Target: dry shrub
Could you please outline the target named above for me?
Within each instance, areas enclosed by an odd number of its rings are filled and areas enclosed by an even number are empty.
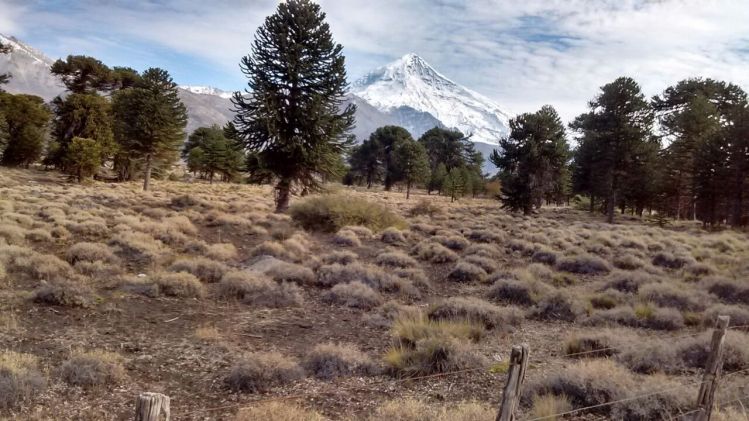
[[[712,335],[709,331],[699,336],[685,339],[674,345],[680,358],[685,366],[689,368],[704,369],[711,351],[711,339]],[[749,367],[749,335],[741,332],[733,331],[728,331],[725,340],[723,359],[723,370],[726,372],[745,369]]]
[[[542,298],[529,313],[529,317],[539,320],[560,320],[572,322],[584,313],[584,308],[574,297],[562,292],[556,292]]]
[[[18,407],[27,402],[41,392],[46,385],[46,381],[42,374],[37,367],[37,358],[31,355],[19,353],[11,351],[0,351],[0,393],[0,409],[13,409]]]
[[[375,289],[385,291],[401,291],[409,294],[414,292],[415,288],[405,280],[397,277],[389,273],[377,266],[366,264],[356,263],[352,263],[347,265],[334,264],[321,266],[317,271],[315,284],[319,286],[328,287],[343,283],[358,281]],[[414,293],[418,294],[418,290]]]
[[[615,271],[608,276],[605,284],[604,289],[613,289],[621,292],[634,294],[638,292],[641,286],[658,281],[653,276],[645,272],[640,271],[630,272]]]
[[[7,244],[14,245],[20,245],[24,243],[25,236],[26,230],[16,225],[8,224],[0,224],[0,238],[4,239]]]
[[[407,242],[403,231],[393,227],[389,227],[384,230],[381,234],[380,239],[383,242],[387,244],[401,244]]]
[[[641,259],[637,257],[630,254],[622,254],[624,255],[619,255],[614,258],[613,263],[616,268],[624,270],[636,270],[641,268],[645,266],[645,262]]]
[[[397,251],[387,251],[379,254],[376,258],[376,263],[381,266],[396,268],[401,268],[405,269],[418,267],[419,265],[417,261],[403,252]]]
[[[361,247],[361,242],[359,238],[356,233],[350,230],[346,229],[340,229],[333,238],[333,242],[338,245],[342,246],[351,247]]]
[[[69,263],[74,265],[78,262],[94,262],[99,261],[112,264],[120,262],[119,261],[107,244],[100,243],[81,242],[75,244],[69,248],[66,254],[66,258]]]
[[[461,261],[455,266],[448,276],[448,279],[453,281],[466,283],[473,282],[482,282],[487,279],[488,275],[485,270],[481,268],[481,267],[466,261]]]
[[[638,346],[630,346],[626,348],[618,356],[618,361],[631,370],[638,373],[647,374],[651,374],[659,372],[668,373],[675,373],[681,368],[682,364],[673,343],[657,340],[641,343]]]
[[[25,237],[28,240],[34,242],[52,242],[53,238],[49,230],[45,228],[36,228],[26,232]]]
[[[158,287],[159,293],[166,296],[184,298],[202,298],[205,294],[205,288],[198,278],[187,272],[165,272],[154,275],[154,284]]]
[[[295,404],[275,401],[261,403],[256,406],[242,409],[233,419],[235,421],[326,421],[329,420],[315,411],[305,409]]]
[[[557,415],[571,410],[572,408],[568,398],[563,395],[558,396],[554,395],[534,395],[532,398],[531,408],[530,413],[532,418],[541,418],[545,420],[554,421],[561,419]]]
[[[218,341],[222,339],[221,332],[214,326],[204,325],[206,326],[201,326],[197,328],[194,333],[195,338],[204,341]]]
[[[618,347],[628,339],[632,339],[629,334],[619,331],[604,330],[604,331],[577,333],[567,338],[564,345],[564,355],[577,354],[579,355],[572,355],[576,358],[610,357],[619,351],[613,348]]]
[[[657,330],[677,330],[682,329],[685,325],[684,319],[681,313],[675,309],[654,307],[647,304],[641,304],[634,308],[629,306],[612,308],[595,312],[583,322],[587,325],[596,326],[609,326],[616,325],[645,328]]]
[[[485,271],[485,272],[490,273],[494,272],[497,268],[497,264],[494,259],[492,259],[478,255],[467,255],[464,259],[465,262],[475,265],[479,267]]]
[[[182,258],[177,260],[169,267],[169,271],[176,272],[187,272],[195,276],[204,282],[212,283],[217,282],[229,271],[229,267],[222,263],[203,257],[192,257],[190,258]]]
[[[543,247],[538,249],[532,254],[531,259],[532,261],[549,265],[554,265],[559,257],[556,252],[548,248]]]
[[[359,239],[371,239],[373,236],[373,232],[368,228],[364,226],[354,225],[349,225],[341,228],[339,231],[350,231],[356,234]]]
[[[335,251],[321,256],[322,263],[327,264],[332,264],[337,263],[342,265],[346,265],[357,261],[358,257],[356,253],[350,251],[344,250],[342,251]]]
[[[73,271],[70,265],[56,256],[32,252],[29,254],[23,255],[13,259],[10,268],[13,272],[22,273],[37,280],[65,280],[72,275]]]
[[[472,344],[458,340],[454,337],[446,335],[424,337],[409,346],[397,345],[389,349],[385,356],[385,362],[391,374],[396,376],[407,377],[440,373],[485,366],[487,362],[486,358],[477,352]]]
[[[59,225],[54,227],[50,230],[50,232],[51,236],[56,239],[68,239],[71,235],[69,231],[64,227]]]
[[[501,256],[501,252],[495,247],[491,245],[487,244],[471,244],[465,251],[465,256],[473,255],[482,257],[490,259],[496,259]]]
[[[54,306],[71,307],[80,307],[85,308],[93,305],[95,298],[91,290],[84,286],[78,283],[70,281],[57,281],[59,282],[45,283],[35,290],[32,295],[32,301],[39,304]]]
[[[640,288],[638,295],[642,300],[654,303],[663,307],[669,307],[678,309],[682,311],[700,311],[704,309],[704,304],[700,301],[701,296],[692,292],[687,291],[682,287],[672,284],[649,284]]]
[[[722,301],[731,304],[749,304],[749,283],[736,280],[721,278],[714,278],[705,281],[707,285],[707,291],[718,297]]]
[[[691,396],[685,392],[690,390],[691,386],[681,387],[683,385],[662,375],[651,375],[638,379],[638,383],[636,388],[628,392],[629,397],[636,397],[641,395],[650,394],[649,396],[614,404],[611,408],[611,419],[627,421],[656,420],[672,419],[673,415],[692,405]],[[661,392],[654,395],[653,392]]]
[[[404,228],[406,225],[404,220],[384,206],[360,198],[341,195],[325,195],[305,199],[294,204],[289,210],[291,217],[306,229],[330,232],[334,232],[347,225],[357,225],[366,227],[377,232],[389,227]]]
[[[71,232],[79,235],[88,237],[101,236],[108,232],[108,227],[104,221],[88,220],[90,221],[78,222],[69,222],[64,226]]]
[[[580,255],[568,256],[559,259],[556,263],[556,269],[567,272],[579,274],[590,274],[594,275],[601,274],[605,274],[610,272],[611,268],[608,262],[599,257],[587,254]]]
[[[230,243],[216,243],[208,245],[205,252],[207,256],[213,259],[221,260],[226,261],[231,260],[236,258],[238,254],[236,247]]]
[[[530,282],[526,282],[513,279],[507,279],[499,277],[495,277],[496,281],[492,285],[487,294],[487,298],[501,303],[525,306],[531,306],[538,302],[541,296],[545,295],[551,292],[552,288],[538,281]]]
[[[109,241],[109,245],[113,246],[117,254],[126,259],[142,264],[148,264],[155,263],[166,253],[167,249],[165,245],[159,240],[155,239],[150,235],[145,233],[139,232],[124,231],[117,234]]]
[[[98,350],[76,353],[62,365],[61,370],[62,378],[69,384],[86,388],[116,384],[122,381],[125,377],[125,370],[122,363],[123,359],[120,355],[109,352]]]
[[[366,354],[362,352],[353,344],[344,344],[324,343],[316,346],[309,352],[306,355],[303,365],[307,372],[318,378],[329,380],[339,377],[350,376],[369,376],[378,374],[380,370],[377,364]]]
[[[454,235],[450,235],[448,236],[437,236],[433,237],[433,241],[437,241],[438,242],[449,249],[459,251],[465,249],[471,243],[462,236]]]
[[[714,327],[717,321],[717,317],[721,315],[727,315],[730,317],[729,326],[743,326],[743,330],[749,331],[749,309],[743,306],[737,305],[726,305],[720,304],[711,307],[706,310],[703,315],[703,324],[707,327]]]
[[[434,263],[446,263],[458,261],[458,255],[453,251],[438,243],[432,242],[419,242],[412,250],[412,254],[416,255],[417,259],[428,261]]]
[[[522,320],[522,314],[517,308],[509,307],[498,307],[486,301],[473,297],[451,297],[441,302],[432,305],[427,312],[428,317],[433,320],[464,320],[481,323],[487,329],[518,327]]]
[[[250,253],[253,256],[270,256],[281,259],[286,259],[290,257],[286,249],[282,243],[277,241],[265,241],[252,249]]]
[[[610,309],[615,307],[622,302],[625,301],[625,294],[622,293],[615,290],[606,290],[604,292],[592,295],[588,299],[592,307],[596,309]]]
[[[745,402],[741,408],[724,407],[716,408],[712,414],[711,420],[716,421],[749,421],[749,412],[746,408]]]
[[[422,223],[415,223],[410,226],[412,230],[423,234],[429,236],[434,236],[439,229],[439,227],[433,225]]]
[[[409,398],[393,400],[382,403],[371,417],[367,418],[370,421],[378,421],[382,420],[393,421],[493,421],[496,416],[496,409],[488,405],[476,402],[462,402],[455,404],[443,405],[439,405]]]
[[[425,199],[420,199],[409,211],[409,216],[420,216],[424,215],[433,216],[439,214],[443,212],[442,208],[432,201]]]
[[[279,260],[271,257],[265,259],[268,263],[265,269],[261,271],[274,280],[278,282],[292,282],[298,284],[310,284],[314,282],[315,278],[315,274],[311,269],[304,266]],[[253,267],[255,270],[257,262]]]
[[[301,290],[296,284],[286,282],[284,283],[277,283],[260,274],[246,271],[233,271],[225,274],[218,286],[218,292],[219,296],[225,299],[236,299],[248,304],[273,308],[277,308],[291,306],[300,306],[303,302],[303,298]]]
[[[266,391],[273,387],[284,385],[303,378],[305,372],[296,360],[277,352],[255,352],[245,354],[234,366],[224,380],[225,383],[232,391],[257,393]]]
[[[327,302],[339,304],[354,308],[358,308],[367,310],[380,305],[384,302],[380,294],[369,286],[358,281],[347,283],[337,284],[323,296],[323,300]]]
[[[682,254],[676,254],[668,252],[663,251],[655,254],[652,260],[652,265],[672,269],[679,269],[695,261],[691,256],[687,256]]]
[[[470,240],[481,243],[500,243],[504,241],[504,235],[498,232],[486,229],[473,229],[467,236]]]

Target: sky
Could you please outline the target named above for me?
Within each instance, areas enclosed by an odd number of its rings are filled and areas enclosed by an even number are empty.
[[[370,70],[410,53],[416,53],[452,80],[490,97],[512,113],[534,111],[546,104],[554,105],[567,122],[583,111],[600,86],[624,75],[635,78],[649,97],[682,79],[700,76],[732,81],[749,90],[749,0],[320,0],[336,41],[344,46],[350,83]],[[179,84],[207,85],[230,91],[242,89],[246,82],[238,67],[239,59],[248,53],[256,29],[275,9],[279,0],[0,0],[0,34],[13,35],[55,59],[70,54],[93,55],[109,65],[127,66],[142,70],[148,67],[162,67],[169,70]]]

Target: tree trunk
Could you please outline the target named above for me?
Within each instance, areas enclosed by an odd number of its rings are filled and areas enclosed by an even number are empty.
[[[152,155],[147,153],[146,158],[146,166],[145,170],[144,179],[143,189],[144,191],[148,191],[150,186],[150,179],[152,168]]]
[[[411,182],[412,181],[407,181],[406,198],[407,199],[409,199],[410,198]]]
[[[209,184],[211,184],[212,186],[214,177],[214,172],[212,171],[210,172],[209,173]]]
[[[289,207],[290,197],[291,184],[291,180],[287,178],[281,178],[276,186],[277,193],[276,202],[276,213],[283,213],[287,211]]]
[[[616,193],[612,188],[608,194],[608,196],[606,205],[607,209],[607,223],[613,223],[614,219],[615,211],[615,207]]]
[[[744,179],[743,171],[737,170],[736,179],[736,191],[733,205],[731,223],[732,227],[737,228],[741,226],[743,211],[743,201]]]
[[[595,196],[592,194],[591,193],[590,200],[590,207],[589,212],[592,214],[595,210]]]

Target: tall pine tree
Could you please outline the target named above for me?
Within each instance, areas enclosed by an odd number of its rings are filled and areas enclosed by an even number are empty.
[[[425,148],[419,143],[414,140],[408,140],[398,145],[393,153],[393,160],[398,180],[402,181],[406,183],[406,198],[409,199],[412,186],[417,183],[425,182],[429,177],[429,163]]]
[[[279,4],[275,13],[265,19],[264,24],[257,30],[251,53],[242,59],[240,67],[249,80],[244,94],[237,92],[232,99],[237,113],[234,122],[248,149],[254,152],[263,169],[273,174],[277,179],[276,212],[284,212],[288,207],[293,186],[298,184],[303,191],[318,188],[323,177],[340,171],[340,156],[353,142],[346,133],[353,127],[355,108],[352,104],[340,112],[347,85],[345,63],[341,45],[335,43],[320,6],[310,0],[289,0]]]

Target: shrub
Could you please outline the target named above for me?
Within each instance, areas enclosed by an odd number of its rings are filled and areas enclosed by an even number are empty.
[[[43,228],[38,228],[36,229],[32,229],[26,232],[25,237],[27,240],[35,242],[50,242],[54,240],[51,234],[47,229]]]
[[[208,257],[215,259],[224,261],[231,260],[237,257],[238,253],[237,249],[233,244],[229,243],[216,243],[208,245],[208,246],[205,252]]]
[[[444,406],[437,406],[434,404],[409,398],[386,401],[378,407],[373,415],[366,420],[373,421],[385,420],[392,421],[492,421],[496,415],[496,410],[490,406],[476,402],[461,402],[456,404],[452,403]]]
[[[416,260],[404,253],[399,251],[381,252],[376,258],[376,263],[381,266],[396,268],[414,268],[420,266]]]
[[[86,287],[70,281],[59,281],[61,282],[46,283],[35,290],[32,295],[32,300],[36,303],[53,306],[74,307],[90,307],[94,301],[93,293]]]
[[[25,236],[26,230],[16,225],[8,224],[0,224],[0,238],[5,239],[6,243],[12,245],[19,245],[23,244]]]
[[[575,321],[578,317],[584,313],[582,305],[574,299],[566,294],[560,292],[556,292],[541,299],[531,311],[529,316],[535,319],[542,320],[561,320],[571,322]]]
[[[299,284],[310,284],[314,282],[315,274],[311,269],[304,266],[293,263],[286,262],[270,256],[264,256],[251,265],[248,269],[251,271],[261,273],[266,275],[278,282],[293,282]]]
[[[317,345],[307,355],[303,364],[305,369],[315,377],[328,380],[339,377],[356,375],[359,376],[366,376],[378,374],[379,368],[370,357],[363,353],[352,344],[342,344],[327,343]]]
[[[691,295],[694,294],[672,284],[648,284],[639,289],[639,296],[645,301],[651,302],[663,307],[669,307],[678,309],[684,311],[699,311],[704,309],[704,305]]]
[[[611,419],[627,421],[656,420],[671,419],[677,413],[690,405],[690,396],[684,392],[682,385],[663,376],[657,375],[653,376],[647,376],[639,380],[636,388],[628,392],[629,397],[635,397],[651,393],[647,397],[629,400],[615,404],[611,406]],[[653,390],[662,393],[652,394]]]
[[[719,278],[716,278],[706,281],[708,285],[707,291],[716,296],[726,303],[735,304],[749,304],[749,283],[734,280]]]
[[[341,246],[354,247],[361,247],[361,242],[359,238],[356,233],[347,229],[342,229],[337,232],[333,239],[334,243]]]
[[[605,284],[604,289],[609,289],[609,288],[617,290],[621,292],[634,294],[638,292],[640,287],[644,285],[655,281],[651,275],[645,272],[638,271],[632,272],[627,272],[617,271],[609,275]]]
[[[410,209],[409,214],[411,216],[417,216],[426,215],[433,216],[437,214],[442,213],[442,208],[435,203],[429,200],[425,199],[421,199]]]
[[[488,275],[481,267],[465,261],[460,261],[453,269],[448,276],[449,279],[453,281],[466,283],[471,282],[480,282],[485,281]]]
[[[623,332],[606,331],[594,332],[577,333],[568,338],[565,342],[564,347],[564,355],[577,354],[572,356],[578,358],[609,357],[618,352],[616,348],[623,342],[622,336],[627,337]]]
[[[434,263],[446,263],[458,261],[458,254],[438,243],[432,242],[420,242],[413,248],[412,252],[417,258]]]
[[[305,409],[294,404],[275,401],[261,403],[256,406],[240,410],[233,420],[238,421],[325,421],[328,419],[314,411]]]
[[[154,284],[157,285],[160,294],[171,297],[188,298],[199,298],[205,296],[205,288],[198,278],[191,274],[186,272],[177,272],[169,273],[167,272],[154,275]]]
[[[370,287],[358,281],[353,281],[349,283],[337,284],[323,296],[324,301],[343,305],[354,308],[358,308],[367,310],[380,305],[383,303],[383,298],[379,293]]]
[[[535,419],[540,418],[551,421],[555,421],[559,419],[556,414],[564,413],[572,409],[572,407],[567,397],[563,395],[559,396],[551,395],[535,395],[532,397],[531,410],[531,417]]]
[[[452,235],[448,236],[437,236],[432,239],[438,242],[444,246],[452,250],[456,250],[456,251],[465,249],[470,243],[464,237],[456,235]]]
[[[67,261],[71,264],[75,264],[80,261],[89,262],[101,261],[108,263],[116,263],[119,261],[112,251],[106,244],[86,242],[81,242],[75,244],[69,248],[66,254]]]
[[[397,376],[408,377],[454,371],[482,366],[487,364],[487,360],[475,350],[470,343],[462,342],[451,336],[431,336],[418,340],[410,346],[397,345],[389,349],[385,357],[385,362],[392,374]]]
[[[482,323],[488,329],[502,328],[519,326],[523,316],[517,308],[507,307],[501,308],[481,299],[472,297],[451,297],[439,303],[432,305],[427,312],[428,317],[433,320],[465,320]]]
[[[596,309],[610,309],[616,307],[622,300],[622,293],[614,290],[609,290],[589,297],[589,301],[592,307]]]
[[[123,380],[125,376],[125,372],[122,362],[122,357],[113,353],[98,350],[94,351],[77,353],[65,362],[61,368],[61,373],[64,380],[71,385],[81,386],[85,388],[115,384]]]
[[[169,268],[170,271],[175,272],[187,272],[195,276],[204,282],[213,283],[218,282],[223,277],[225,273],[229,271],[229,267],[222,263],[203,257],[193,257],[191,258],[182,258],[175,261]]]
[[[472,264],[479,267],[488,273],[492,273],[497,269],[497,265],[494,260],[489,258],[478,255],[467,255],[464,259],[465,262]]]
[[[678,371],[681,366],[681,362],[673,343],[656,340],[650,342],[646,342],[635,347],[628,347],[618,356],[618,360],[632,371],[643,374],[652,374],[658,372],[673,373]]]
[[[247,304],[272,308],[276,308],[292,306],[300,306],[303,302],[303,298],[301,290],[298,286],[292,283],[277,283],[259,274],[246,271],[235,271],[225,274],[218,286],[218,292],[220,297],[227,299],[237,299]]]
[[[471,255],[480,256],[486,258],[492,259],[496,259],[501,256],[500,251],[495,247],[491,245],[487,244],[472,244],[466,249],[465,254],[466,256]]]
[[[551,288],[539,282],[524,282],[512,279],[500,279],[495,281],[487,293],[487,297],[492,300],[503,303],[516,305],[527,306],[533,305],[539,300],[541,296],[549,292]]]
[[[384,230],[383,231],[380,237],[381,241],[388,244],[401,244],[406,242],[406,239],[402,231],[398,229],[393,227],[389,227]]]
[[[308,230],[315,230],[329,232],[334,232],[347,225],[359,225],[378,232],[389,227],[404,228],[406,225],[404,220],[383,206],[360,198],[341,195],[325,195],[309,198],[298,202],[291,206],[289,211],[292,218]]]
[[[677,353],[687,368],[704,369],[711,351],[711,333],[707,332],[697,337],[688,338],[678,342],[675,346]],[[732,331],[728,331],[725,340],[723,359],[723,370],[727,372],[729,371],[740,370],[749,367],[749,335],[741,332]]]
[[[555,267],[559,270],[572,273],[583,274],[592,274],[592,275],[609,273],[611,269],[609,264],[601,258],[593,255],[583,254],[584,255],[579,255],[564,257],[558,260]]]
[[[667,268],[672,269],[679,269],[690,263],[694,261],[691,257],[686,256],[662,251],[655,254],[652,260],[653,265]]]
[[[727,315],[731,318],[729,322],[730,326],[745,326],[741,329],[749,330],[749,318],[749,309],[739,305],[724,305],[720,304],[711,307],[704,312],[703,319],[703,324],[707,327],[715,327],[718,315]]]
[[[485,229],[476,229],[478,230],[473,230],[468,234],[468,238],[473,241],[481,243],[499,243],[504,241],[504,236],[500,233],[493,231]]]
[[[549,265],[554,265],[558,258],[558,254],[552,250],[546,248],[542,248],[537,250],[532,254],[531,259],[532,261]]]
[[[409,346],[415,345],[418,341],[426,338],[447,336],[456,338],[462,341],[470,340],[476,342],[484,335],[485,331],[484,325],[475,321],[463,320],[431,320],[425,315],[419,312],[406,312],[398,315],[398,319],[394,320],[391,332],[398,345]]]
[[[7,351],[0,351],[0,392],[0,409],[13,409],[28,401],[40,393],[46,385],[46,381],[37,367],[37,361],[34,356],[5,350]]]
[[[41,254],[33,252],[29,252],[28,254],[20,255],[13,259],[10,268],[13,272],[25,274],[37,280],[64,281],[72,275],[73,271],[70,265],[66,262],[51,254]]]
[[[284,385],[304,377],[304,371],[297,361],[277,352],[256,352],[244,355],[234,366],[224,380],[226,385],[232,390],[240,392],[263,392],[273,387]]]
[[[398,283],[403,281],[396,277],[386,272],[380,267],[372,265],[356,263],[352,263],[347,265],[333,264],[320,267],[317,271],[315,284],[319,286],[329,287],[338,284],[353,281],[359,281],[375,289],[389,291],[397,290],[399,287]]]
[[[114,247],[116,252],[126,259],[142,264],[150,264],[156,262],[166,252],[166,248],[162,242],[145,233],[128,231],[121,232],[110,240],[109,244]]]
[[[615,257],[613,263],[616,268],[624,270],[636,270],[642,268],[646,264],[640,259],[630,254],[623,254]]]
[[[350,251],[344,250],[342,251],[335,251],[321,256],[321,259],[324,264],[332,264],[337,263],[342,265],[346,265],[357,261],[358,257],[356,253]]]

